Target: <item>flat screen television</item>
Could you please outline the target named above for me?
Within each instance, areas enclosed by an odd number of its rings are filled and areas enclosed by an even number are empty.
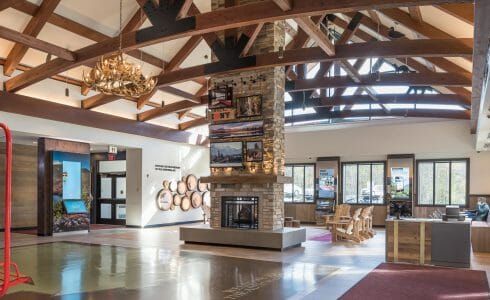
[[[63,200],[63,204],[67,214],[87,214],[88,212],[84,201],[82,200]]]

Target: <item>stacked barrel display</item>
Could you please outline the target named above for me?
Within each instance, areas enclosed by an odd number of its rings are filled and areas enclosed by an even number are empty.
[[[183,177],[181,181],[169,180],[163,180],[163,188],[158,192],[157,201],[158,208],[163,211],[174,210],[177,206],[183,211],[188,211],[192,208],[199,208],[202,206],[210,207],[210,199],[209,184],[203,183],[194,175],[191,174]]]

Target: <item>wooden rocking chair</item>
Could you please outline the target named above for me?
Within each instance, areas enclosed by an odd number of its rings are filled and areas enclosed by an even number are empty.
[[[351,219],[350,215],[350,211],[351,207],[349,204],[340,204],[342,205],[337,205],[335,211],[335,215],[329,215],[325,216],[326,218],[326,222],[325,222],[327,229],[332,229],[333,227],[333,223],[336,223],[344,221],[347,223],[347,221]]]
[[[361,220],[359,216],[360,216],[362,208],[358,208],[354,213],[351,220],[346,228],[336,228],[337,232],[336,233],[337,237],[340,238],[358,243],[360,243],[362,240],[360,236],[360,232]]]

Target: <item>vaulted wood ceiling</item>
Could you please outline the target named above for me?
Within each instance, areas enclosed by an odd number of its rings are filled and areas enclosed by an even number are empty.
[[[210,0],[159,0],[179,9],[174,20],[168,18],[168,11],[158,8],[152,0],[124,0],[123,48],[132,60],[142,64],[144,71],[158,77],[158,88],[143,97],[122,99],[89,91],[81,82],[82,71],[93,65],[101,56],[110,54],[118,49],[118,0],[99,1],[51,0],[33,1],[19,0],[0,2],[0,62],[3,66],[4,91],[16,93],[78,107],[82,110],[91,110],[164,127],[175,131],[194,130],[204,134],[207,79],[215,74],[275,66],[286,66],[288,81],[285,85],[293,100],[285,105],[287,109],[312,108],[313,112],[287,117],[286,122],[300,122],[340,118],[373,117],[436,117],[472,120],[475,130],[478,114],[471,114],[471,105],[479,96],[471,94],[472,78],[481,74],[472,74],[474,3],[468,0],[354,0],[350,1],[300,0],[274,0],[211,11]],[[250,56],[249,51],[265,23],[286,20],[287,43],[283,55],[276,52]],[[432,86],[437,93],[433,95],[402,95],[378,94],[376,86]],[[239,27],[243,42],[230,62],[231,51],[222,47],[217,32]],[[408,66],[407,73],[381,72],[383,62]],[[456,105],[460,110],[415,109],[419,104]],[[384,59],[371,66],[369,74],[361,73],[362,67],[374,57]],[[354,105],[377,104],[383,109],[353,109]],[[410,109],[390,109],[392,103],[415,105]],[[70,97],[64,97],[65,84],[71,88]],[[211,51],[218,57],[219,62],[210,62]],[[344,95],[347,88],[357,88],[352,95]],[[154,12],[147,16],[148,9]]]

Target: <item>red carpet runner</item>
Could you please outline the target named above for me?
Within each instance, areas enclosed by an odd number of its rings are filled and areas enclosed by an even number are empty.
[[[342,296],[341,300],[360,299],[366,300],[373,299],[379,300],[384,299],[411,300],[415,299],[419,300],[426,299],[445,299],[486,300],[490,299],[489,288],[485,271],[478,271],[462,269],[433,267],[402,264],[392,264],[384,263],[381,264]]]

